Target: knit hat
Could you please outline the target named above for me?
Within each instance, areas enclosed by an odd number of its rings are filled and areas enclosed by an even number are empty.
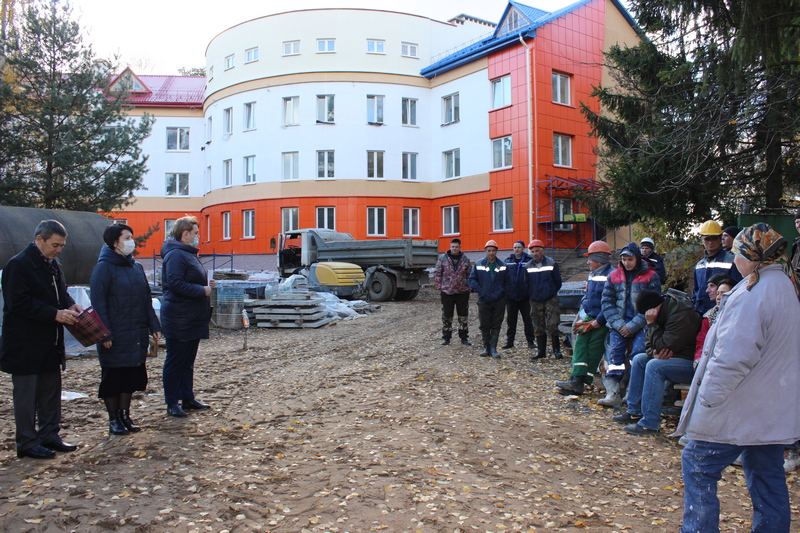
[[[785,274],[791,278],[796,292],[797,292],[797,279],[794,271],[785,252],[777,257],[773,257],[781,246],[787,244],[787,240],[766,223],[757,223],[740,231],[734,240],[732,250],[734,254],[747,260],[758,263],[748,279],[747,290],[751,290],[759,281],[759,270],[765,266],[772,264],[780,264]]]
[[[795,219],[796,219],[800,218],[800,209],[798,209],[797,213],[796,211]]]
[[[588,259],[602,264],[608,264],[610,261],[610,254],[603,252],[594,252],[587,255]]]
[[[639,292],[635,304],[637,313],[643,314],[663,303],[664,298],[660,292],[654,290],[646,289]]]
[[[731,237],[735,239],[738,234],[739,234],[740,230],[737,226],[731,226],[724,229],[723,232],[727,234]]]
[[[526,244],[521,240],[519,240],[514,242],[514,245],[519,244],[524,248],[526,247]]]

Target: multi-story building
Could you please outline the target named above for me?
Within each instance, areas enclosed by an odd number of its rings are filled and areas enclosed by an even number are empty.
[[[172,220],[187,213],[201,220],[202,252],[270,253],[270,239],[279,232],[305,227],[332,228],[365,239],[409,237],[442,240],[442,249],[457,235],[467,250],[481,249],[489,237],[508,249],[515,240],[536,237],[557,248],[583,248],[601,232],[572,194],[577,186],[590,186],[596,179],[596,143],[580,113],[580,104],[598,107],[589,94],[594,86],[611,82],[603,66],[603,51],[614,45],[634,45],[639,41],[632,19],[617,0],[584,0],[552,14],[511,0],[497,25],[464,14],[445,22],[409,14],[367,9],[318,9],[287,12],[246,21],[213,37],[206,51],[207,77],[137,76],[129,70],[119,76],[143,87],[134,97],[135,113],[151,113],[157,118],[146,144],[149,171],[134,203],[118,214],[141,233],[157,222],[161,227],[148,252],[156,251]]]

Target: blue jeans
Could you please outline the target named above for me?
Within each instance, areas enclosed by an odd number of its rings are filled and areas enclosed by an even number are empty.
[[[690,383],[694,373],[692,360],[674,357],[667,359],[648,359],[647,353],[640,353],[632,358],[630,380],[628,387],[627,412],[633,415],[641,415],[642,419],[637,423],[646,428],[656,430],[660,428],[660,419],[664,392],[665,382],[669,381],[675,383]]]
[[[683,525],[680,533],[718,533],[720,504],[717,495],[717,483],[721,478],[722,471],[741,454],[746,483],[751,497],[753,508],[752,533],[789,533],[791,517],[789,495],[783,465],[785,445],[740,446],[691,440],[682,452],[682,473],[685,486]]]
[[[166,337],[166,356],[163,368],[163,384],[166,405],[176,404],[180,400],[194,400],[193,385],[193,371],[200,340],[182,341]]]
[[[632,340],[632,346],[630,354],[637,354],[645,351],[646,334],[644,328],[636,333],[633,338],[624,337],[615,329],[609,328],[608,345],[608,349],[606,357],[609,366],[605,374],[618,380],[625,374],[624,367],[629,342]]]

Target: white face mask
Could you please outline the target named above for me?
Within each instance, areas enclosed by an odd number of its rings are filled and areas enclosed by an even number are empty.
[[[132,239],[128,240],[122,242],[122,246],[118,249],[126,256],[131,255],[136,247],[136,242]]]

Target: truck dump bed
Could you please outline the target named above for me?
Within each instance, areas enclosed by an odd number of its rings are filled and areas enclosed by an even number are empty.
[[[340,261],[354,263],[365,269],[377,265],[407,269],[423,269],[435,266],[438,256],[438,241],[432,240],[393,239],[389,240],[363,241],[347,240],[317,242],[317,255],[318,261]]]

